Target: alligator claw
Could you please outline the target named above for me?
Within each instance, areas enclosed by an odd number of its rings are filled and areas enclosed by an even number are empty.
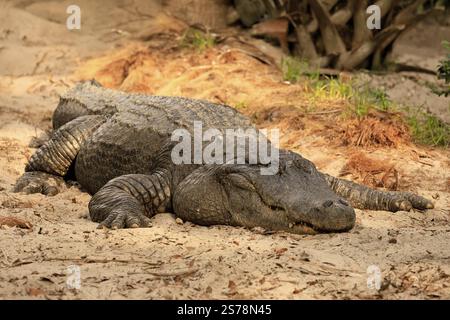
[[[400,200],[395,203],[396,208],[400,211],[410,211],[412,208],[412,204],[407,200]]]
[[[402,192],[397,195],[398,200],[394,202],[394,207],[392,211],[409,211],[413,209],[421,210],[432,209],[434,208],[434,204],[429,200],[421,196],[408,192]]]
[[[432,209],[434,208],[434,204],[429,200],[423,197],[410,193],[408,193],[408,199],[411,203],[413,207],[414,208],[420,210]]]
[[[146,228],[151,227],[151,221],[149,218],[142,214],[119,212],[113,211],[102,221],[101,221],[97,228],[100,229],[108,228],[114,230],[126,228]]]

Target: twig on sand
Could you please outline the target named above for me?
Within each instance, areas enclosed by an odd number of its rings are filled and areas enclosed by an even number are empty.
[[[417,160],[415,161],[421,164],[433,167],[434,165],[423,161]]]
[[[134,260],[118,259],[112,258],[114,259],[96,258],[77,258],[55,257],[46,257],[42,260],[45,261],[77,261],[87,263],[137,263],[149,265],[154,267],[163,265],[162,264],[162,262],[154,262],[139,260]]]
[[[150,274],[155,276],[164,277],[168,277],[187,276],[196,273],[199,269],[196,267],[192,268],[190,268],[177,270],[171,271],[155,271],[147,272]]]
[[[1,262],[7,266],[11,266],[12,264],[9,260],[9,258],[5,251],[3,250],[5,249],[0,249],[1,252],[3,256],[3,261],[0,261]]]
[[[339,113],[343,111],[342,109],[335,109],[331,110],[327,110],[315,112],[303,113],[306,115],[325,115],[330,114]]]

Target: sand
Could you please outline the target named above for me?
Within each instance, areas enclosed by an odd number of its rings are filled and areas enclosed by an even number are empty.
[[[0,230],[0,299],[329,299],[450,299],[450,150],[420,146],[402,140],[396,145],[359,147],[341,145],[341,124],[336,123],[333,113],[305,116],[305,109],[313,103],[305,98],[305,86],[284,84],[278,70],[224,44],[200,53],[171,45],[183,24],[173,20],[161,11],[158,4],[150,1],[114,1],[102,6],[79,0],[84,18],[81,31],[67,31],[64,24],[68,2],[9,1],[0,5],[0,210],[0,216],[18,218],[32,224],[32,229],[3,226]],[[399,173],[399,190],[410,190],[432,199],[437,207],[433,210],[390,213],[357,210],[356,228],[347,233],[309,236],[266,232],[223,226],[204,227],[177,220],[170,214],[157,215],[149,229],[98,230],[88,217],[87,204],[91,196],[72,184],[55,197],[11,193],[16,179],[22,174],[25,163],[35,149],[28,147],[29,141],[51,127],[51,115],[58,102],[58,96],[77,81],[95,77],[105,85],[122,90],[203,98],[233,105],[252,117],[259,127],[281,127],[283,135],[280,143],[314,161],[320,170],[337,176],[353,156],[362,154],[376,161],[392,164]],[[343,101],[320,101],[316,106],[321,111],[339,109]],[[80,269],[79,289],[70,286],[71,265]],[[381,272],[380,290],[369,287],[373,268]],[[139,15],[133,8],[142,2],[148,5]],[[174,36],[160,35],[161,30],[168,30],[169,25]],[[365,178],[355,173],[346,177],[360,181]]]

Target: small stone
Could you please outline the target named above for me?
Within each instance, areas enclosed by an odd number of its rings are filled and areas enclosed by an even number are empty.
[[[253,232],[257,234],[264,234],[266,230],[264,228],[260,227],[255,227],[251,229],[252,231]]]
[[[179,218],[177,218],[176,217],[175,222],[180,225],[184,224],[183,220]]]
[[[397,243],[397,239],[393,238],[389,239],[388,242],[392,244],[396,244]]]

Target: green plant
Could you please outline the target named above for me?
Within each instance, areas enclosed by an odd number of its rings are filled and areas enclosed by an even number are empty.
[[[244,101],[239,101],[239,102],[235,104],[235,109],[240,110],[246,109],[248,106],[248,104]]]
[[[340,99],[346,101],[347,108],[342,115],[360,118],[367,116],[371,110],[386,112],[398,112],[401,108],[393,103],[385,91],[380,89],[373,89],[366,85],[356,86],[350,81],[343,81],[339,79],[331,78],[319,79],[319,77],[310,77],[307,85],[311,91],[312,104],[315,104],[317,101],[331,99],[335,100]],[[435,116],[421,110],[412,112],[411,109],[406,109],[406,113],[403,113],[403,118],[409,126],[412,135],[417,142],[428,145],[450,147],[450,125],[442,121]]]
[[[407,115],[407,122],[411,130],[413,136],[417,142],[425,144],[435,146],[450,147],[450,125],[444,122],[435,116],[426,112],[420,110]]]
[[[379,110],[384,111],[389,111],[392,105],[392,102],[385,91],[378,89],[369,89],[367,93]]]
[[[367,115],[371,109],[373,109],[386,112],[393,108],[393,104],[384,90],[377,89],[373,89],[367,86],[355,87],[351,81],[341,81],[340,79],[326,78],[327,79],[312,80],[310,86],[313,93],[314,102],[321,99],[342,99],[349,102],[350,115],[355,115],[358,117],[362,117]]]
[[[372,107],[372,106],[367,98],[367,96],[361,94],[357,94],[352,100],[352,105],[351,103],[352,108],[351,111],[358,117],[363,117],[367,115]]]
[[[282,59],[281,68],[284,82],[285,81],[287,81],[291,83],[295,83],[298,82],[302,75],[304,75],[308,68],[308,63],[305,61],[298,58],[292,57],[285,57]]]
[[[448,50],[447,58],[446,59],[441,61],[441,64],[438,69],[438,78],[445,81],[447,88],[443,90],[434,90],[435,93],[439,95],[449,96],[450,94],[450,42],[446,41],[445,40],[442,44],[444,48]]]
[[[349,99],[353,97],[354,93],[354,89],[351,83],[344,82],[338,79],[330,78],[320,79],[310,78],[311,80],[310,85],[309,85],[313,92],[315,98],[319,98],[327,99],[325,98],[344,99]]]
[[[394,109],[392,101],[389,98],[386,92],[380,89],[374,89],[367,86],[363,86],[358,89],[354,89],[352,97],[352,103],[354,107],[354,111],[358,117],[361,117],[367,115],[371,109],[372,109],[384,112],[391,111],[389,110]]]
[[[393,103],[385,91],[380,89],[373,89],[366,85],[356,87],[351,81],[343,81],[339,79],[329,78],[321,79],[318,77],[310,77],[307,85],[311,91],[311,101],[310,105],[315,105],[316,101],[331,99],[336,100],[340,99],[347,102],[343,115],[360,118],[367,116],[371,110],[386,112],[398,112],[401,108]],[[409,126],[412,135],[417,142],[428,145],[450,147],[450,125],[442,121],[435,116],[421,110],[412,112],[411,109],[406,109],[402,116],[404,120]]]
[[[215,38],[208,32],[204,32],[198,29],[192,28],[188,28],[184,33],[181,40],[181,45],[187,47],[194,48],[200,51],[213,47],[215,44]]]

